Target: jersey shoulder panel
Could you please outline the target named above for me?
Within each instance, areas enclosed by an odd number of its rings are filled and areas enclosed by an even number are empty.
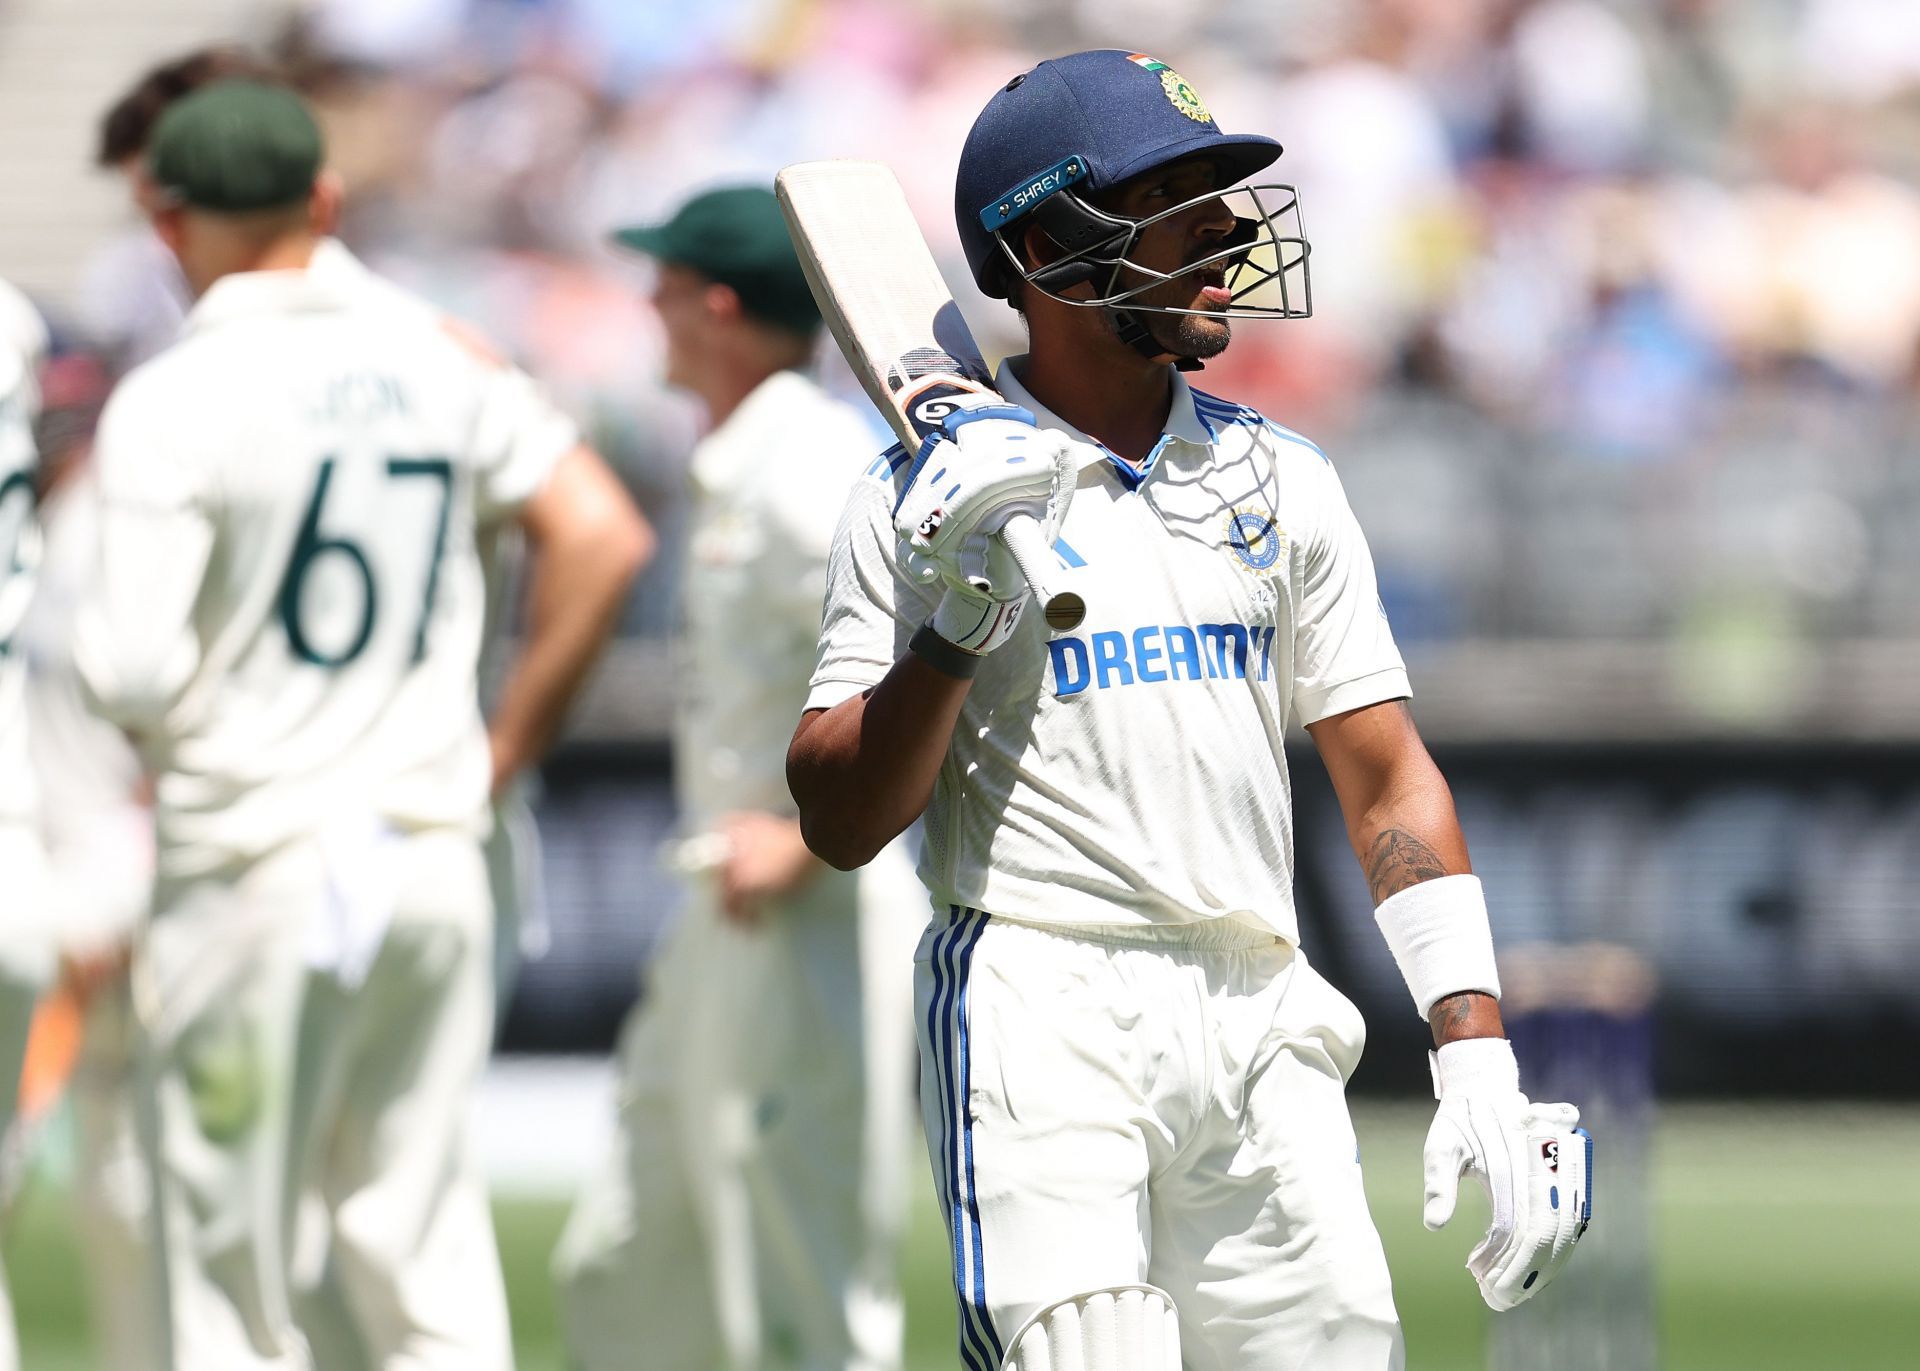
[[[896,442],[888,447],[869,463],[860,479],[864,482],[883,489],[887,492],[889,504],[896,503],[905,489],[911,469],[913,455],[903,444]]]
[[[1296,431],[1279,424],[1252,407],[1211,395],[1197,388],[1189,389],[1196,412],[1215,435],[1223,435],[1230,429],[1237,428],[1267,435],[1281,443],[1293,446],[1325,463],[1331,463],[1320,446]]]

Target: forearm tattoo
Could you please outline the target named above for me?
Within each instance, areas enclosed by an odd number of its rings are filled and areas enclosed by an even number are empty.
[[[1413,834],[1401,829],[1386,829],[1379,833],[1369,848],[1364,863],[1366,876],[1375,906],[1395,894],[1421,882],[1440,878],[1449,874],[1441,858],[1431,846]]]
[[[1442,1046],[1451,1041],[1468,1037],[1501,1036],[1504,1030],[1498,1014],[1498,1001],[1492,996],[1476,990],[1447,996],[1435,1003],[1429,1015],[1429,1022],[1435,1046]]]

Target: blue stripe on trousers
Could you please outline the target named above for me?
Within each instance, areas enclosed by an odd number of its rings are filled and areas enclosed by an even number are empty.
[[[972,911],[980,920],[960,953],[957,992],[958,1006],[956,1016],[960,1038],[960,1098],[968,1216],[971,1223],[974,1279],[973,1308],[975,1319],[991,1346],[996,1366],[1004,1360],[1004,1351],[993,1325],[986,1301],[983,1245],[973,1161],[973,1123],[970,1106],[970,1058],[968,989],[972,953],[989,921],[987,916]]]
[[[968,1371],[995,1371],[999,1364],[969,1316],[970,1307],[964,1296],[966,1242],[965,1211],[961,1202],[959,1169],[955,1162],[953,1126],[954,1117],[952,1009],[957,978],[949,961],[970,926],[959,907],[950,907],[951,925],[936,937],[931,959],[935,987],[928,1012],[927,1029],[938,1076],[941,1133],[939,1156],[948,1214],[952,1268],[959,1315],[960,1355]]]

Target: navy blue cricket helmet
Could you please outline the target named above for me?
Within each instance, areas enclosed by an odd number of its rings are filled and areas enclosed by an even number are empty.
[[[972,127],[961,154],[954,197],[958,230],[974,280],[990,297],[1007,297],[1009,253],[998,241],[1000,231],[1023,221],[1068,189],[1076,208],[1085,204],[1079,193],[1099,191],[1176,159],[1206,152],[1223,164],[1227,183],[1244,179],[1272,164],[1283,151],[1278,141],[1258,134],[1224,134],[1195,90],[1168,65],[1143,54],[1103,48],[1044,61],[1009,82],[992,97]],[[1097,221],[1077,223],[1056,205],[1041,223],[1070,253],[1113,234]]]

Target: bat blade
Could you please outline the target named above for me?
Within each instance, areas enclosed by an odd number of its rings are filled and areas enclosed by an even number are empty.
[[[970,394],[995,394],[986,367],[891,170],[877,161],[834,160],[793,164],[776,177],[776,192],[808,281],[831,333],[864,389],[909,451],[939,427],[957,399]],[[1054,560],[1035,521],[1023,517],[1010,521],[1002,536],[1054,630],[1076,628],[1085,616],[1084,600],[1072,590],[1049,592]]]

